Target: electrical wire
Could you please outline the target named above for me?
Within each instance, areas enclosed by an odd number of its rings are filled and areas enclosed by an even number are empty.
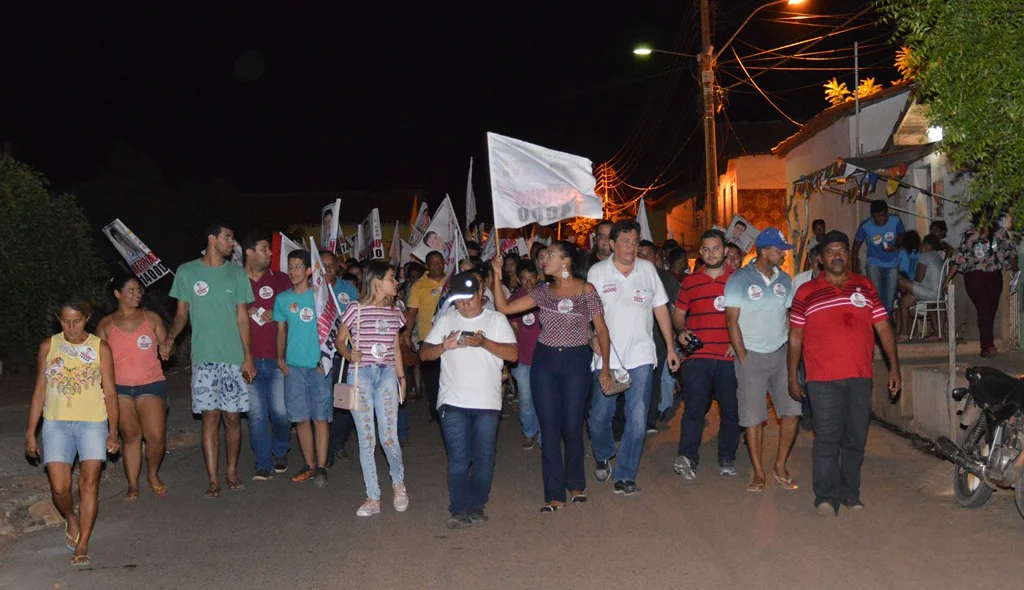
[[[802,124],[793,119],[772,101],[756,83],[750,75],[743,63],[740,59],[734,48],[730,48],[737,62],[743,70],[750,83],[765,99],[774,108],[788,120],[798,127],[802,127]]]

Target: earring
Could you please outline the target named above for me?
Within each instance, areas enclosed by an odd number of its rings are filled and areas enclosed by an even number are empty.
[[[566,281],[569,277],[570,279],[571,274],[567,268],[563,268],[560,274],[562,279]]]

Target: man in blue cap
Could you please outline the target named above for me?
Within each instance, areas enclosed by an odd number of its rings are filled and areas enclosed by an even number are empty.
[[[768,417],[765,391],[771,395],[777,416],[781,419],[780,441],[772,476],[784,490],[796,490],[797,486],[790,477],[786,465],[798,428],[801,405],[789,396],[787,366],[788,321],[787,312],[791,299],[791,278],[779,267],[784,263],[787,251],[793,248],[779,229],[770,227],[759,233],[755,243],[757,260],[732,274],[726,284],[724,294],[725,313],[730,342],[735,352],[735,366],[740,426],[746,429],[746,439],[754,473],[747,489],[752,492],[762,492],[766,485],[766,476],[761,459],[763,427]]]

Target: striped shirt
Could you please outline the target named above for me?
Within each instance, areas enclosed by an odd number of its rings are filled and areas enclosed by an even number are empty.
[[[395,337],[405,324],[404,314],[396,307],[386,307],[370,306],[359,303],[353,303],[348,306],[342,317],[342,321],[349,330],[353,343],[358,343],[358,350],[362,355],[360,364],[376,364],[393,366],[395,362]]]
[[[873,374],[874,325],[889,318],[871,282],[865,276],[851,273],[845,286],[841,290],[828,282],[824,273],[800,287],[795,294],[790,315],[790,327],[804,329],[803,352],[808,382],[831,381],[853,378],[871,378]]]
[[[537,315],[542,328],[537,342],[552,347],[566,347],[589,346],[590,338],[590,323],[592,316],[604,316],[603,306],[596,290],[565,298],[558,296],[551,291],[548,283],[542,283],[529,292],[538,307]]]
[[[717,278],[713,278],[706,274],[704,269],[684,277],[676,304],[676,308],[687,314],[686,328],[691,331],[703,342],[704,346],[686,359],[708,359],[729,361],[733,358],[726,356],[730,343],[726,324],[724,298],[725,286],[733,271],[725,265],[725,272]]]

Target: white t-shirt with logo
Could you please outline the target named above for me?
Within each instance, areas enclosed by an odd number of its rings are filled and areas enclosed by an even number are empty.
[[[588,273],[588,282],[594,286],[602,302],[605,313],[604,317],[614,349],[608,352],[612,369],[632,369],[646,365],[656,365],[657,357],[653,336],[654,324],[653,308],[668,304],[668,297],[655,266],[650,262],[637,258],[633,270],[626,277],[614,266],[613,257],[592,266]],[[592,370],[600,370],[603,364],[600,356],[595,354],[592,363]]]
[[[447,405],[467,409],[501,410],[501,375],[504,361],[481,347],[462,347],[443,352],[441,359],[441,370],[438,406]],[[434,325],[424,341],[429,344],[441,344],[451,331],[482,332],[486,338],[499,343],[516,343],[516,337],[505,315],[485,309],[476,318],[465,318],[457,309],[434,320]]]

